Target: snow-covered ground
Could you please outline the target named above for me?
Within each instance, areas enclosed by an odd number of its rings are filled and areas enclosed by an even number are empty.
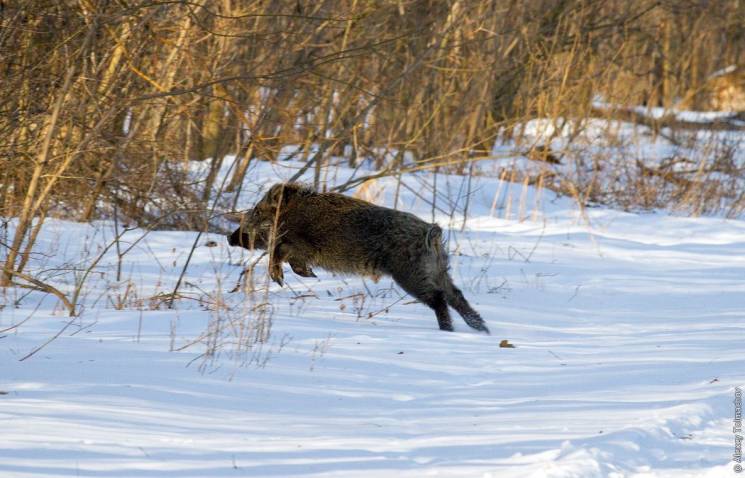
[[[285,266],[286,287],[269,284],[267,297],[231,292],[245,263],[259,257],[229,246],[217,235],[201,236],[173,310],[156,297],[173,290],[196,233],[152,231],[122,258],[120,281],[116,281],[116,248],[111,248],[82,288],[79,316],[70,321],[55,297],[22,289],[0,291],[0,477],[196,477],[227,476],[316,477],[580,477],[733,476],[735,387],[745,387],[745,221],[626,213],[593,207],[581,214],[573,202],[485,177],[474,178],[466,228],[446,198],[464,197],[464,178],[439,176],[438,189],[443,193],[434,218],[449,229],[452,275],[492,330],[492,337],[475,333],[455,316],[456,333],[440,332],[431,310],[402,296],[390,281],[335,276],[317,269],[318,279],[298,278]],[[90,263],[113,236],[112,223],[80,224],[51,220],[43,229],[30,271],[70,294],[82,272],[69,272]],[[272,324],[269,342],[238,353],[234,342],[251,334],[255,304],[266,300]],[[432,207],[413,193],[431,197],[420,178],[405,175],[398,206],[431,220]],[[379,181],[365,194],[390,207],[397,187],[390,179]],[[268,184],[295,171],[261,164],[249,176]],[[248,183],[241,200],[245,207],[260,193],[259,183]],[[259,290],[267,282],[264,258],[254,274]],[[144,234],[137,229],[125,235],[120,250]],[[509,339],[517,348],[498,348],[501,339]],[[202,355],[210,347],[218,352],[213,358]]]

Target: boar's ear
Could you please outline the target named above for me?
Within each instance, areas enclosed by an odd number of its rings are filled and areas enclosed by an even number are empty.
[[[271,187],[267,194],[270,204],[273,206],[279,205],[281,200],[282,204],[286,203],[291,195],[295,192],[297,188],[294,184],[290,183],[278,183]]]

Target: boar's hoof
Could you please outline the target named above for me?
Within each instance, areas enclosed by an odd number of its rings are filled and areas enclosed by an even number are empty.
[[[275,282],[281,286],[283,286],[283,283],[284,275],[280,264],[279,266],[270,268],[270,278]]]

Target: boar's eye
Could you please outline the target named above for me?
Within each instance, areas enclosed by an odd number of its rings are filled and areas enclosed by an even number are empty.
[[[259,225],[262,221],[262,212],[261,212],[259,207],[257,205],[257,207],[253,209],[251,213],[248,221],[251,226],[251,227],[255,227]]]

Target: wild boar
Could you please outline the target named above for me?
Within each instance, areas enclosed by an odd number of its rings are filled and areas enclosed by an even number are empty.
[[[425,222],[412,214],[383,207],[337,193],[318,193],[307,187],[296,183],[274,184],[253,209],[245,214],[240,227],[228,236],[229,245],[269,250],[269,276],[278,284],[283,285],[282,262],[288,262],[295,273],[305,277],[315,276],[311,267],[320,267],[329,271],[347,274],[381,276],[391,276],[402,289],[434,310],[441,330],[452,331],[453,327],[448,308],[453,307],[471,328],[490,333],[481,316],[473,309],[448,274],[448,257],[442,241],[442,231],[438,225]]]

